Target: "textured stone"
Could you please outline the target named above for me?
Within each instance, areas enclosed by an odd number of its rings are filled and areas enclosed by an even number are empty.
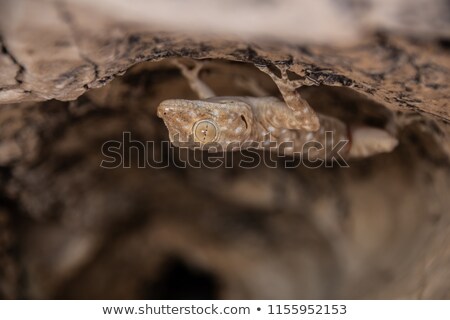
[[[324,32],[322,40],[310,41],[307,25],[299,29],[297,39],[290,35],[267,41],[243,31],[244,39],[228,35],[217,22],[216,37],[180,29],[180,25],[166,29],[140,15],[118,14],[115,0],[101,14],[98,10],[107,2],[19,0],[0,2],[0,160],[0,298],[75,298],[128,299],[175,298],[329,298],[450,298],[450,246],[449,85],[450,63],[445,13],[437,3],[424,13],[411,32],[404,28],[406,19],[398,19],[406,2],[412,9],[419,1],[395,1],[394,12],[374,13],[374,26],[385,27],[381,33],[363,21],[371,15],[370,6],[354,7],[354,1],[341,1],[330,11],[347,8],[353,24],[361,29],[346,43],[334,33]],[[305,81],[300,93],[317,110],[340,118],[347,123],[391,127],[401,142],[394,152],[350,163],[350,168],[267,168],[263,164],[254,169],[179,169],[173,164],[167,169],[137,168],[141,157],[131,154],[131,168],[101,169],[102,145],[109,140],[122,140],[127,131],[135,141],[160,143],[168,138],[163,124],[156,116],[156,105],[166,98],[195,98],[176,68],[165,60],[175,56],[211,60],[201,77],[221,95],[248,95],[234,80],[239,75],[253,78],[272,94],[277,95],[276,86],[252,64],[289,64],[292,76]],[[157,155],[165,159],[173,156],[156,148]]]

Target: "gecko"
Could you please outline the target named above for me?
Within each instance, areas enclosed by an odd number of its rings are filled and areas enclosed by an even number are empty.
[[[302,98],[297,89],[302,83],[288,79],[287,66],[277,66],[281,75],[276,74],[266,65],[255,65],[263,72],[269,75],[277,86],[283,99],[265,95],[263,90],[256,85],[255,81],[247,81],[250,91],[254,92],[255,96],[216,96],[214,91],[198,77],[205,63],[193,59],[194,67],[190,68],[176,58],[172,63],[177,66],[191,88],[198,96],[199,100],[171,99],[162,101],[157,108],[157,116],[162,118],[168,130],[170,142],[176,146],[181,142],[195,142],[191,148],[197,148],[213,143],[226,151],[231,144],[238,143],[241,148],[254,147],[264,149],[274,142],[278,145],[285,143],[283,154],[298,154],[305,153],[304,146],[309,143],[317,143],[323,148],[312,148],[315,157],[326,158],[326,150],[338,141],[346,141],[343,153],[345,158],[362,158],[391,151],[398,145],[398,140],[384,129],[366,126],[353,127],[334,117],[316,113],[306,100]],[[332,140],[328,134],[332,132]]]

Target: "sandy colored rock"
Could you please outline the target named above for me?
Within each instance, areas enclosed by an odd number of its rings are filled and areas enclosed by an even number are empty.
[[[146,20],[146,14],[118,14],[121,3],[114,1],[102,12],[98,11],[106,2],[21,0],[0,2],[0,298],[55,298],[146,299],[197,298],[264,299],[339,299],[344,298],[449,299],[450,231],[449,99],[450,61],[444,2],[438,1],[418,15],[421,1],[395,1],[388,13],[383,5],[357,6],[350,0],[326,8],[335,16],[334,25],[349,23],[354,29],[318,30],[312,42],[306,25],[295,33],[282,34],[274,28],[273,38],[266,40],[246,29],[240,37],[230,35],[220,19],[213,27],[217,35],[200,34],[187,28],[180,33],[180,25],[164,28],[165,23],[174,23],[168,15],[159,22]],[[195,155],[191,152],[175,157],[166,149],[153,148],[139,153],[129,146],[167,145],[167,131],[155,111],[160,101],[171,98],[196,98],[177,69],[166,60],[176,56],[211,60],[202,77],[219,95],[249,95],[235,80],[236,75],[251,77],[273,95],[279,95],[275,86],[254,64],[289,65],[292,76],[305,82],[300,92],[316,111],[343,119],[346,123],[386,127],[398,136],[400,143],[394,152],[350,163],[350,168],[321,168],[312,170],[304,166],[271,169],[262,164],[254,168],[184,169],[176,167]],[[102,146],[112,139],[123,143],[121,152],[132,152],[126,167],[102,169]],[[159,159],[171,161],[168,169],[139,168],[150,151]],[[408,29],[411,17],[417,20],[414,28]],[[314,12],[315,5],[309,5],[304,12]],[[335,15],[345,9],[348,16]],[[193,8],[202,1],[192,0]],[[319,7],[329,2],[317,1]],[[288,25],[296,19],[285,19]]]

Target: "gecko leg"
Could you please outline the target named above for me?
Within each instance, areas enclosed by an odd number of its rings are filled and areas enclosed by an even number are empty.
[[[173,60],[172,59],[172,63],[179,68],[182,74],[187,80],[191,89],[198,95],[200,99],[205,99],[216,96],[211,88],[206,84],[200,80],[199,75],[200,72],[203,67],[203,63],[193,60],[194,66],[191,70],[184,64],[177,59]]]
[[[278,67],[281,73],[281,77],[279,77],[266,66],[264,65],[256,65],[256,67],[271,77],[279,89],[287,106],[292,112],[292,116],[297,125],[297,129],[302,129],[310,131],[317,131],[320,127],[319,119],[315,112],[308,103],[296,90],[301,85],[296,81],[291,81],[288,77],[287,71],[289,67],[283,66]]]

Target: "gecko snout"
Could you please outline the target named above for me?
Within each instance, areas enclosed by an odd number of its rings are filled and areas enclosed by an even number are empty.
[[[163,118],[163,116],[167,115],[167,114],[169,107],[162,102],[157,108],[157,115],[159,118]]]
[[[159,105],[157,109],[157,115],[158,117],[163,118],[166,116],[176,113],[180,112],[179,111],[187,108],[187,105],[184,101],[180,100],[163,100]]]
[[[170,103],[165,102],[167,101],[162,101],[164,102],[161,102],[157,109],[157,115],[159,118],[163,118],[169,114],[173,113],[174,112],[173,107]]]

